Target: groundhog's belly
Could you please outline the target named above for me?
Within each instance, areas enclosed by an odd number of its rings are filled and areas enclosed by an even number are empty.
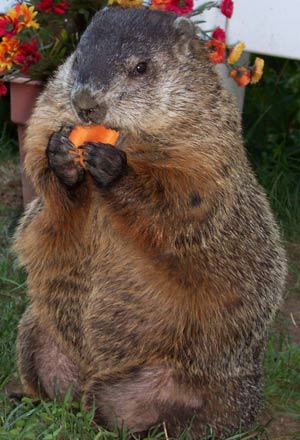
[[[149,264],[146,257],[116,231],[112,227],[108,219],[99,212],[88,220],[82,234],[88,231],[85,236],[78,237],[64,236],[60,239],[53,232],[64,233],[56,229],[48,230],[46,235],[44,228],[38,224],[31,223],[28,230],[24,231],[24,236],[34,232],[34,238],[30,244],[30,253],[35,256],[35,261],[31,263],[32,271],[29,267],[28,283],[29,293],[38,321],[69,351],[78,354],[84,363],[91,364],[101,354],[105,364],[115,357],[121,357],[128,349],[128,345],[136,344],[136,340],[145,336],[144,328],[146,315],[153,320],[157,318],[157,311],[152,319],[151,315],[157,307],[149,297],[149,287],[143,273]],[[98,349],[92,351],[87,347],[90,343]]]
[[[30,292],[34,306],[39,322],[49,327],[50,332],[55,334],[58,330],[59,335],[59,339],[63,340],[67,346],[74,349],[80,355],[82,355],[84,344],[82,320],[83,311],[88,301],[91,290],[91,284],[83,278],[86,277],[86,271],[82,270],[82,267],[75,267],[69,272],[68,272],[59,267],[59,261],[57,261],[58,266],[55,276],[51,275],[46,279],[40,280],[40,288]]]
[[[45,222],[47,212],[40,210],[35,213],[31,213],[31,223],[26,224],[19,232],[17,239],[17,246],[22,247],[20,252],[28,272],[28,293],[34,309],[36,318],[43,327],[48,329],[51,334],[64,342],[66,347],[74,347],[74,351],[81,356],[84,344],[82,321],[83,310],[88,303],[90,293],[92,289],[91,262],[93,257],[90,244],[87,240],[88,235],[83,228],[81,236],[75,235],[69,225],[61,225],[57,222],[52,225]],[[89,227],[87,218],[87,228]]]
[[[133,242],[122,236],[111,224],[109,217],[99,210],[88,217],[82,231],[82,236],[73,236],[72,231],[68,234],[56,225],[46,233],[42,225],[34,225],[33,221],[29,227],[34,236],[30,244],[30,252],[35,254],[36,259],[29,269],[28,286],[30,295],[39,323],[51,333],[68,352],[75,355],[84,364],[102,370],[116,365],[121,359],[132,358],[134,353],[139,362],[150,362],[154,359],[178,356],[174,353],[178,346],[178,331],[186,325],[180,319],[184,320],[181,299],[186,298],[184,292],[179,292],[172,276],[153,260]],[[28,229],[23,235],[28,235]]]
[[[110,230],[106,235],[106,244],[102,244],[98,250],[97,260],[92,262],[92,290],[82,316],[86,343],[86,356],[95,367],[100,370],[113,369],[121,362],[132,362],[133,357],[140,363],[150,364],[154,359],[175,358],[175,346],[178,342],[178,330],[182,314],[179,310],[180,306],[174,295],[176,287],[169,274],[159,271],[149,256],[139,249],[138,245],[119,236],[117,231]],[[110,232],[114,237],[109,237]]]

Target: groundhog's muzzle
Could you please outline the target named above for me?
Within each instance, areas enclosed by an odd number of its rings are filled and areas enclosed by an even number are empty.
[[[92,122],[97,124],[101,124],[104,119],[107,112],[107,105],[103,102],[98,102],[92,91],[88,87],[74,84],[71,95],[71,101],[73,109],[82,121],[87,122]]]

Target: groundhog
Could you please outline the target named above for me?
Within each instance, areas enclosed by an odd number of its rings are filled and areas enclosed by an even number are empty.
[[[86,408],[95,407],[95,422],[110,428],[124,424],[132,432],[146,433],[150,427],[164,423],[169,435],[176,437],[189,425],[192,439],[211,431],[221,438],[253,424],[262,400],[262,360],[267,330],[282,297],[286,266],[277,228],[264,192],[257,183],[246,157],[242,139],[240,117],[232,99],[224,88],[192,23],[171,13],[138,9],[108,8],[96,14],[75,51],[58,70],[39,99],[28,127],[26,139],[26,171],[33,181],[38,197],[29,207],[16,233],[15,246],[20,262],[28,272],[28,292],[31,303],[20,322],[17,343],[18,365],[25,393],[47,397],[62,396],[71,385],[74,398],[82,399]],[[74,160],[74,147],[67,136],[76,124],[100,124],[118,131],[120,135],[116,146],[93,142],[84,144],[85,168]]]

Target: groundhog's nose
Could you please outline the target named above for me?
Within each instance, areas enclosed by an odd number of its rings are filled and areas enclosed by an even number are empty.
[[[77,89],[73,89],[71,97],[72,103],[75,110],[79,117],[85,122],[93,122],[98,124],[102,122],[105,116],[107,111],[107,107],[105,103],[98,103],[95,97],[92,96],[90,91],[87,89],[75,88]]]

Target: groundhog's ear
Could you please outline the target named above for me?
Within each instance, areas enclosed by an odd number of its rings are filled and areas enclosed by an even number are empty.
[[[195,26],[193,22],[187,18],[183,17],[179,17],[175,19],[174,24],[175,30],[177,35],[179,39],[180,44],[181,52],[186,54],[191,51],[192,41],[193,41],[195,36],[196,36],[196,30]]]
[[[185,17],[177,17],[174,22],[174,26],[178,35],[179,36],[186,39],[190,39],[196,35],[196,29],[194,23],[189,19]]]

